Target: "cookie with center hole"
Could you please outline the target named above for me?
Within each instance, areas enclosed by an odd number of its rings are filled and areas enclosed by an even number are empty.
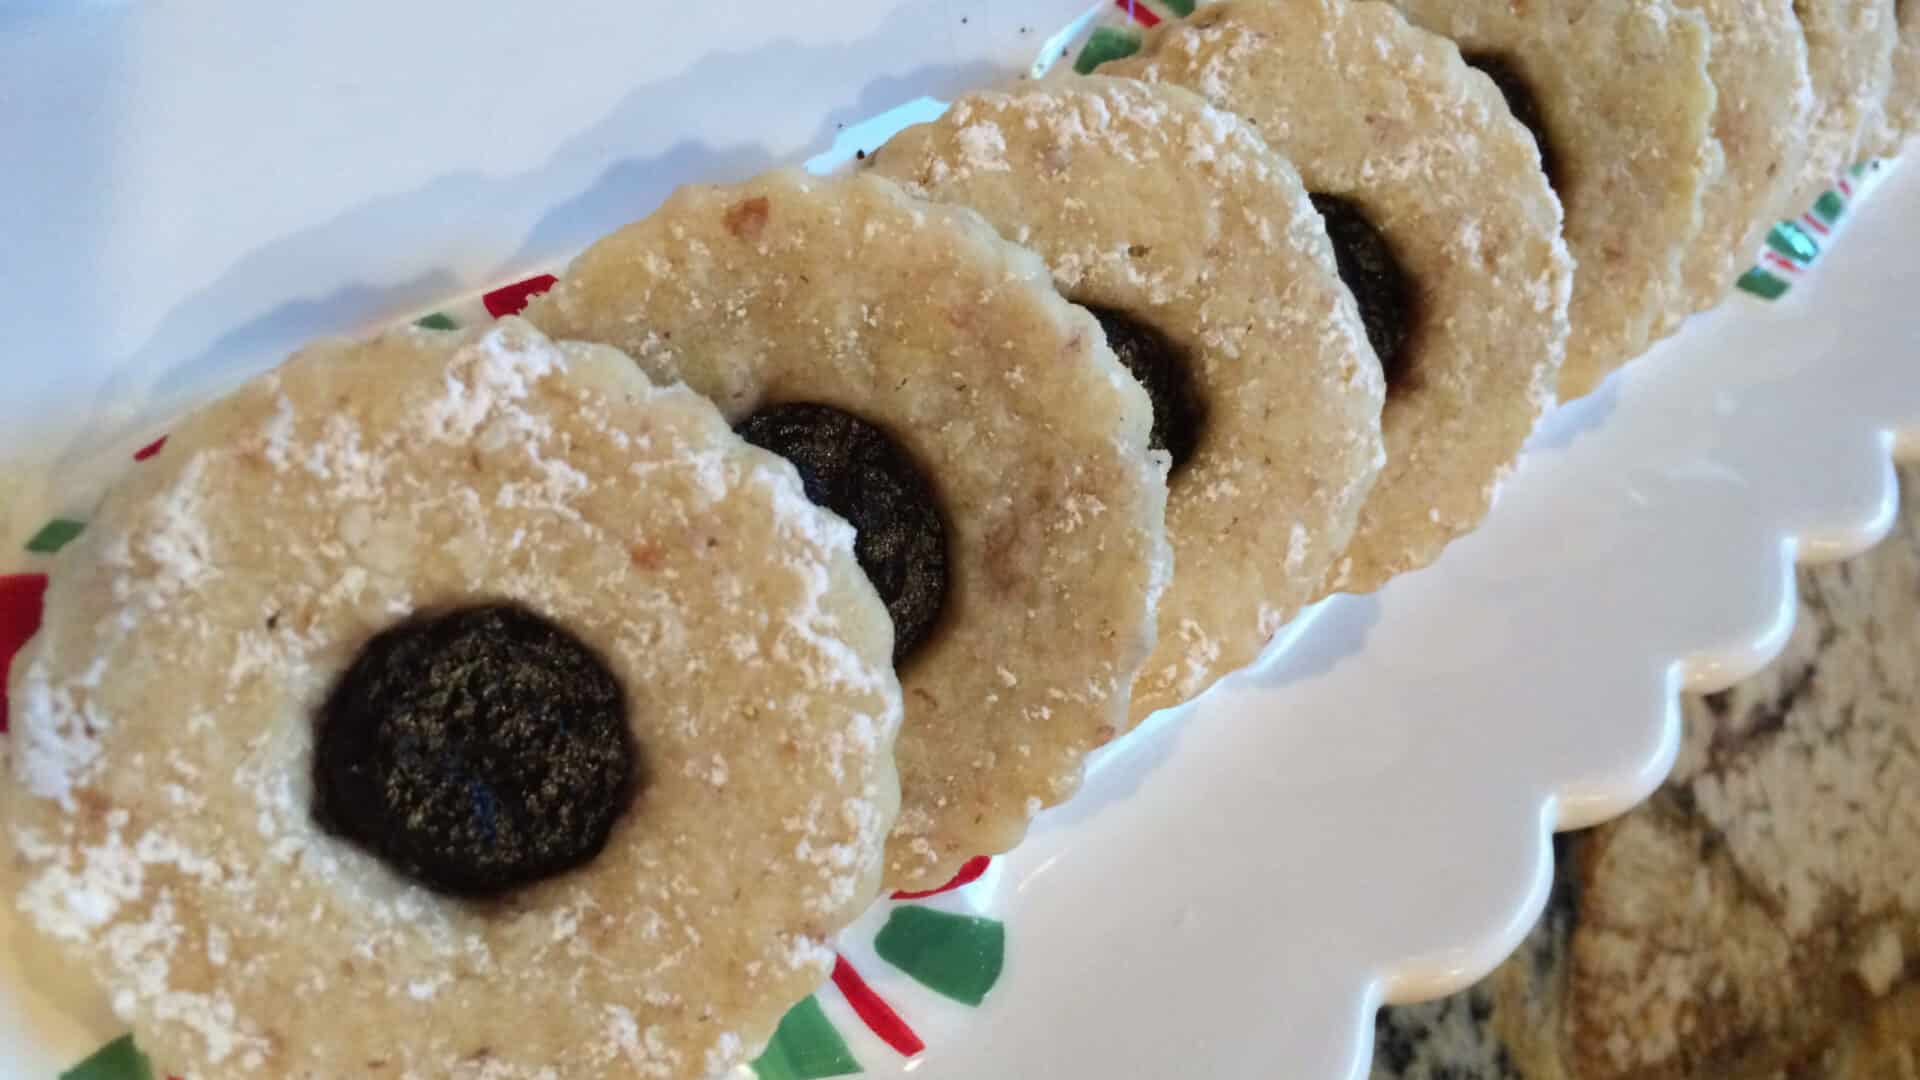
[[[833,966],[832,939],[874,900],[898,789],[890,752],[902,712],[886,613],[855,559],[852,530],[808,501],[792,466],[736,437],[712,405],[685,388],[658,388],[615,349],[549,341],[517,319],[474,333],[405,330],[365,344],[320,344],[186,421],[114,491],[53,571],[43,628],[12,668],[11,781],[0,794],[22,880],[16,906],[44,948],[100,982],[141,1046],[166,1073],[200,1077],[439,1076],[494,1080],[616,1075],[693,1079],[744,1064]]]
[[[1343,0],[1228,0],[1150,31],[1138,54],[1097,70],[1196,89],[1241,114],[1292,162],[1325,211],[1343,275],[1357,296],[1388,379],[1382,424],[1387,460],[1347,551],[1330,569],[1326,589],[1364,592],[1435,559],[1450,541],[1479,524],[1529,432],[1553,401],[1554,383],[1566,346],[1573,265],[1561,236],[1562,215],[1529,130],[1513,117],[1495,84],[1467,65],[1450,41],[1412,26],[1387,4]],[[1380,286],[1373,262],[1400,280],[1401,301]],[[1384,334],[1379,326],[1394,316],[1400,324]]]
[[[1881,151],[1884,156],[1893,156],[1905,141],[1920,133],[1920,5],[1910,0],[1896,0],[1897,42],[1893,57],[1893,74],[1886,105],[1887,128],[1890,134],[1882,144]]]
[[[1895,0],[1793,0],[1805,37],[1815,105],[1808,130],[1806,159],[1781,216],[1797,217],[1861,157],[1874,151],[1893,76],[1893,55],[1898,38]]]
[[[1113,345],[1152,392],[1159,440],[1173,457],[1167,520],[1176,558],[1173,582],[1160,607],[1159,645],[1135,684],[1133,720],[1192,697],[1220,676],[1251,661],[1278,625],[1318,594],[1319,581],[1344,547],[1379,466],[1383,379],[1353,302],[1339,282],[1332,246],[1294,170],[1240,121],[1181,89],[1091,76],[964,95],[941,119],[900,132],[868,159],[869,166],[928,199],[970,207],[1046,261],[1062,294],[1097,313]]]
[[[1716,90],[1712,124],[1714,135],[1724,155],[1722,176],[1704,190],[1699,238],[1684,254],[1685,314],[1718,305],[1755,258],[1763,238],[1791,194],[1805,163],[1807,132],[1814,104],[1805,40],[1790,0],[1675,0],[1680,8],[1697,11],[1706,21],[1713,39],[1707,66]]]
[[[1703,193],[1718,169],[1712,126],[1715,92],[1707,67],[1711,38],[1704,18],[1667,0],[1540,0],[1519,5],[1506,0],[1394,0],[1413,24],[1455,40],[1469,63],[1487,73],[1506,95],[1516,116],[1533,122],[1550,182],[1563,203],[1565,239],[1576,264],[1569,314],[1571,330],[1557,390],[1564,401],[1590,394],[1609,373],[1636,357],[1690,304],[1682,260],[1700,237]]]
[[[713,399],[732,423],[799,462],[810,492],[859,528],[902,538],[863,560],[901,624],[915,622],[917,645],[897,657],[907,710],[898,752],[904,806],[887,851],[890,888],[937,887],[969,857],[1011,848],[1039,808],[1061,802],[1078,786],[1083,756],[1125,726],[1133,677],[1153,644],[1153,607],[1168,578],[1165,457],[1148,449],[1152,414],[1146,394],[1114,356],[1094,319],[1055,294],[1042,264],[967,211],[921,203],[876,176],[819,179],[783,170],[740,185],[683,187],[652,215],[595,243],[526,314],[554,335],[617,344],[659,380],[680,380]],[[913,538],[930,519],[939,544]],[[944,551],[939,568],[922,561],[934,549]]]
[[[1891,59],[1892,71],[1877,139],[1871,149],[1875,156],[1892,157],[1898,154],[1907,140],[1920,133],[1920,4],[1910,0],[1895,0],[1896,40]]]

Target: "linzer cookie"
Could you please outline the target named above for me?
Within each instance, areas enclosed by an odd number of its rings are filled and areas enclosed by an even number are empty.
[[[98,979],[155,1064],[191,1077],[456,1076],[706,1076],[746,1061],[834,963],[829,941],[873,900],[898,792],[890,752],[901,709],[884,611],[854,559],[852,530],[808,502],[792,466],[734,436],[711,405],[682,388],[657,388],[612,348],[550,342],[516,319],[477,335],[407,330],[364,345],[321,344],[188,420],[107,502],[55,568],[43,630],[14,666],[12,780],[1,796],[24,881],[18,904],[29,926]]]
[[[1568,332],[1567,310],[1573,267],[1561,237],[1561,212],[1528,129],[1512,116],[1498,88],[1466,64],[1450,41],[1410,26],[1391,6],[1342,0],[1228,0],[1149,33],[1139,54],[1098,70],[1195,88],[1247,118],[1296,166],[1327,220],[1343,276],[1357,297],[1388,382],[1382,421],[1387,461],[1345,556],[1331,568],[1327,588],[1369,592],[1395,574],[1426,565],[1481,520],[1523,442],[1550,403]]]
[[[863,560],[909,646],[896,657],[908,706],[898,752],[904,806],[887,851],[890,887],[937,887],[970,857],[1012,847],[1038,808],[1064,800],[1077,786],[1083,755],[1125,727],[1132,679],[1153,644],[1153,605],[1167,578],[1165,456],[1149,452],[1150,400],[1106,345],[1097,321],[1057,296],[1039,259],[1003,240],[973,213],[918,202],[877,176],[816,179],[782,171],[739,186],[681,188],[654,214],[594,244],[526,314],[552,334],[621,345],[655,378],[682,381],[710,398],[748,437],[796,460],[811,496],[858,526]]]
[[[1698,311],[1717,305],[1752,262],[1765,234],[1780,215],[1804,166],[1806,135],[1814,104],[1805,43],[1791,0],[1675,0],[1679,7],[1700,12],[1713,35],[1708,67],[1716,92],[1712,129],[1724,156],[1722,177],[1704,190],[1699,238],[1686,251],[1683,264],[1687,308]]]
[[[1565,239],[1577,265],[1569,311],[1571,333],[1559,382],[1562,400],[1590,394],[1609,373],[1640,354],[1676,311],[1686,309],[1688,292],[1681,261],[1700,233],[1702,192],[1716,169],[1711,124],[1716,95],[1707,68],[1710,32],[1698,13],[1676,9],[1670,0],[1540,0],[1520,5],[1503,0],[1395,0],[1412,23],[1455,40],[1469,63],[1485,71],[1505,93],[1516,117],[1535,120],[1548,176],[1565,209]]]
[[[1895,0],[1795,0],[1794,6],[1805,34],[1815,107],[1808,131],[1806,158],[1784,213],[1797,214],[1827,190],[1858,157],[1871,149],[1878,132],[1892,79],[1894,47],[1897,39]]]
[[[1897,40],[1892,55],[1892,73],[1879,132],[1873,152],[1879,156],[1890,157],[1898,154],[1906,141],[1920,132],[1920,4],[1907,0],[1896,0]]]
[[[1240,121],[1181,90],[1091,76],[963,96],[939,121],[903,130],[868,159],[874,168],[920,195],[977,209],[1006,236],[1031,247],[1046,261],[1061,292],[1096,313],[1111,344],[1152,395],[1157,441],[1172,457],[1167,523],[1175,554],[1174,581],[1160,604],[1158,647],[1134,686],[1133,720],[1192,697],[1217,678],[1253,659],[1276,627],[1318,594],[1319,581],[1344,547],[1379,464],[1383,381],[1355,307],[1338,282],[1332,248],[1294,171]]]

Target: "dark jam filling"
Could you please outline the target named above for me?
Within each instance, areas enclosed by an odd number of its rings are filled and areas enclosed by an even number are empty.
[[[1512,115],[1523,124],[1532,135],[1540,156],[1543,170],[1555,190],[1562,190],[1557,157],[1554,152],[1538,102],[1528,81],[1511,61],[1499,54],[1487,53],[1464,54],[1465,62],[1488,76],[1500,91]]]
[[[1402,386],[1405,377],[1407,344],[1416,319],[1417,294],[1387,242],[1356,203],[1342,197],[1316,193],[1309,196],[1316,210],[1322,215],[1334,252],[1339,275],[1355,298],[1368,339],[1381,364],[1390,391]]]
[[[639,770],[622,687],[598,656],[565,629],[519,605],[491,604],[417,616],[378,634],[363,646],[320,709],[315,746],[315,816],[324,827],[345,837],[398,871],[446,895],[492,898],[585,865],[603,850],[614,823],[632,805]]]
[[[883,430],[848,412],[823,404],[793,403],[762,407],[735,428],[746,441],[786,458],[795,465],[809,500],[846,520],[856,530],[855,555],[886,607],[894,627],[893,658],[896,666],[912,655],[934,631],[944,606],[949,584],[946,522],[929,482],[905,449]]]
[[[1154,328],[1121,311],[1087,304],[1087,310],[1096,317],[1114,354],[1145,389],[1151,401],[1153,413],[1150,447],[1168,452],[1174,472],[1180,469],[1196,452],[1204,415],[1192,385],[1189,359],[1185,353]]]

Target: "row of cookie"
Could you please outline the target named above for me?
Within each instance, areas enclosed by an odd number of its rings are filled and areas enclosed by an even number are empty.
[[[653,214],[593,244],[523,315],[553,338],[613,344],[661,383],[682,383],[709,397],[747,437],[799,463],[811,495],[857,527],[865,566],[893,617],[906,712],[898,750],[903,806],[888,847],[888,885],[937,886],[967,857],[1012,847],[1037,809],[1068,797],[1087,751],[1246,663],[1299,607],[1333,590],[1358,528],[1382,543],[1439,543],[1480,517],[1491,485],[1550,398],[1550,376],[1564,335],[1568,267],[1555,203],[1526,132],[1456,55],[1437,71],[1446,95],[1480,94],[1473,156],[1459,158],[1459,186],[1486,188],[1485,167],[1519,194],[1464,222],[1484,236],[1492,271],[1444,276],[1460,288],[1418,300],[1440,332],[1418,392],[1399,397],[1405,415],[1438,414],[1440,446],[1390,457],[1381,435],[1388,383],[1368,336],[1404,333],[1397,316],[1368,325],[1340,273],[1341,251],[1298,173],[1245,122],[1177,88],[1096,76],[965,97],[935,124],[902,132],[855,175],[827,180],[781,171],[738,185],[683,187]],[[1436,517],[1413,471],[1398,483],[1419,511],[1393,507],[1380,466],[1397,458],[1465,491],[1459,517]],[[1364,214],[1322,201],[1362,263],[1390,264]],[[1509,396],[1500,417],[1477,417],[1451,398]],[[1463,468],[1449,454],[1477,442],[1489,447]],[[1419,45],[1446,59],[1445,41],[1419,34]],[[1410,517],[1421,539],[1394,533]]]
[[[735,185],[683,187],[654,213],[598,242],[518,318],[478,332],[401,331],[364,344],[322,343],[179,424],[160,453],[115,488],[52,574],[44,625],[11,671],[13,784],[1,791],[22,878],[16,897],[52,972],[85,973],[160,1064],[190,1074],[345,1075],[371,1059],[396,1072],[439,1076],[441,1063],[485,1060],[490,1076],[601,1075],[616,1061],[644,1075],[703,1076],[740,1062],[832,967],[831,940],[885,888],[939,886],[965,858],[1013,846],[1037,810],[1072,794],[1086,752],[1120,733],[1169,594],[1167,451],[1151,449],[1155,409],[1093,315],[1061,297],[1048,266],[969,210],[927,203],[875,174],[823,179],[785,170]],[[1224,429],[1243,463],[1215,485],[1222,522],[1344,485],[1361,492],[1377,459],[1381,379],[1318,216],[1284,163],[1235,124],[1218,154],[1278,241],[1247,281],[1298,280],[1248,343],[1241,389],[1208,405],[1188,473]],[[1307,593],[1299,557],[1288,567],[1245,529],[1174,631],[1194,649],[1177,677],[1190,689],[1239,659],[1213,643],[1219,610],[1242,616],[1249,648],[1283,615],[1247,601],[1248,585]],[[1277,468],[1304,444],[1282,407],[1296,394],[1326,403],[1309,468]],[[1276,346],[1300,331],[1324,342],[1313,364],[1266,363]],[[1199,135],[1231,120],[1186,98]],[[502,1026],[531,1010],[545,1020],[501,1041]]]
[[[1549,183],[1569,152],[1540,83],[1515,56],[1478,62],[1375,3],[1223,3],[1161,33],[1120,73],[975,95],[883,148],[863,175],[827,180],[780,172],[738,186],[690,188],[585,253],[525,315],[564,345],[514,321],[481,335],[408,334],[308,355],[184,425],[153,467],[117,492],[56,573],[46,629],[14,671],[16,789],[7,794],[31,921],[116,993],[144,1043],[189,1070],[352,1071],[375,1049],[389,1066],[428,1072],[481,1055],[504,1076],[635,1068],[691,1076],[739,1061],[832,961],[823,943],[875,895],[883,836],[888,885],[937,885],[965,857],[1012,846],[1036,810],[1071,794],[1086,751],[1245,662],[1300,604],[1422,564],[1473,523],[1551,393],[1593,267]],[[438,711],[478,700],[514,714],[498,733],[466,730]],[[1580,21],[1629,39],[1647,27],[1601,4]],[[503,1046],[497,1032],[532,1001],[550,1021]],[[560,754],[502,752],[564,731]],[[1544,114],[1548,156],[1520,119]],[[227,954],[252,958],[248,977],[223,973]],[[798,478],[725,426],[798,465]]]
[[[1398,0],[1392,5],[1341,0],[1226,0],[1148,32],[1135,52],[1096,71],[1185,88],[1244,118],[1294,167],[1328,215],[1328,228],[1391,384],[1382,422],[1389,460],[1333,584],[1361,592],[1430,561],[1447,542],[1480,520],[1497,479],[1548,397],[1578,398],[1692,313],[1723,301],[1777,219],[1794,216],[1856,158],[1892,152],[1920,127],[1920,12],[1885,0],[1625,0],[1514,5],[1504,0]],[[1512,250],[1557,211],[1542,206],[1534,171],[1543,172],[1565,213],[1560,227],[1572,265],[1564,349],[1538,325],[1565,283],[1563,260]],[[949,179],[954,162],[923,158],[892,174],[939,198],[970,199],[981,178]],[[1378,231],[1390,272],[1378,273],[1343,220],[1357,214]],[[1527,129],[1538,152],[1538,170],[1517,160],[1497,100]],[[999,109],[991,95],[963,100],[956,116]],[[1024,229],[1032,203],[988,216]],[[1070,254],[1055,267],[1071,292],[1081,267]],[[1498,88],[1491,96],[1461,62]]]
[[[1062,298],[1045,263],[970,211],[922,202],[883,178],[776,172],[741,185],[682,188],[654,213],[595,244],[519,319],[475,335],[411,330],[359,345],[320,345],[180,424],[160,454],[116,488],[52,575],[45,625],[13,670],[15,780],[4,794],[25,876],[18,901],[51,950],[47,970],[86,970],[161,1063],[190,1072],[336,1073],[369,1052],[403,1071],[485,1054],[506,1075],[588,1075],[619,1053],[671,1076],[735,1062],[832,963],[826,942],[886,887],[938,886],[964,858],[1012,846],[1037,810],[1072,793],[1086,752],[1120,732],[1169,582],[1167,452],[1150,449],[1155,410],[1090,313]],[[1283,163],[1245,132],[1223,145],[1287,240],[1264,266],[1301,280],[1283,320],[1327,340],[1318,364],[1247,363],[1244,474],[1215,493],[1232,514],[1262,515],[1267,481],[1333,487],[1331,468],[1274,469],[1299,440],[1275,411],[1295,390],[1347,405],[1322,424],[1359,488],[1376,458],[1380,378],[1318,217]],[[618,1003],[648,1035],[640,1050],[608,1042],[603,1004]],[[501,1016],[533,1000],[553,1022],[497,1046]],[[1212,601],[1239,608],[1246,575],[1221,571]],[[1198,637],[1192,683],[1221,659]],[[252,976],[221,972],[226,950],[252,958]],[[1197,605],[1180,631],[1193,639],[1215,616]],[[211,1012],[180,1013],[183,994],[207,994]],[[1217,430],[1234,411],[1223,401],[1199,430]]]
[[[1131,719],[1182,700],[1253,657],[1272,629],[1305,603],[1334,591],[1367,591],[1428,562],[1482,519],[1523,441],[1555,398],[1579,396],[1691,314],[1724,300],[1770,225],[1857,155],[1896,147],[1920,116],[1913,64],[1920,22],[1885,0],[1802,0],[1806,26],[1787,0],[1629,0],[1513,6],[1501,0],[1380,3],[1345,0],[1224,0],[1148,33],[1137,53],[1082,75],[963,95],[941,119],[902,132],[864,161],[923,199],[968,207],[1046,261],[1061,292],[1097,315],[1111,344],[1155,400],[1156,444],[1173,454],[1167,517],[1176,574],[1159,608],[1158,643],[1135,685]],[[1311,202],[1366,333],[1360,346],[1341,299],[1325,299],[1325,246],[1299,212]],[[1386,377],[1375,428],[1371,379]]]
[[[1412,24],[1455,41],[1469,64],[1490,77],[1538,143],[1543,166],[1566,210],[1565,234],[1576,263],[1569,344],[1557,391],[1563,399],[1578,398],[1689,315],[1723,300],[1774,220],[1795,216],[1857,159],[1891,155],[1920,128],[1920,13],[1892,0],[1674,0],[1512,4],[1502,0],[1389,0]],[[1310,187],[1366,200],[1376,189],[1426,169],[1419,133],[1400,129],[1415,117],[1390,93],[1409,59],[1362,29],[1379,25],[1365,4],[1231,0],[1162,26],[1101,71],[1184,86],[1246,117],[1300,168]],[[1307,73],[1277,58],[1316,55],[1339,65]]]
[[[1345,0],[1227,0],[1149,35],[1142,51],[1102,72],[965,95],[938,121],[904,131],[867,158],[862,172],[896,180],[921,201],[966,207],[1043,261],[1056,288],[1096,316],[1102,337],[1151,396],[1151,446],[1169,456],[1166,526],[1175,572],[1156,604],[1154,646],[1128,690],[1128,656],[1086,645],[1086,623],[1047,626],[1032,604],[984,605],[975,585],[1077,550],[1049,537],[1083,528],[1089,504],[1125,516],[1150,500],[1068,492],[1033,498],[1069,516],[1051,523],[1003,486],[1059,456],[1018,433],[994,435],[981,418],[1021,415],[1044,431],[1086,401],[1049,401],[1017,342],[961,358],[953,340],[924,340],[946,267],[898,240],[877,188],[773,177],[736,188],[683,190],[655,215],[594,245],[526,315],[550,334],[619,345],[658,379],[687,382],[747,429],[783,428],[775,450],[825,460],[850,432],[918,469],[954,549],[886,538],[892,564],[866,559],[899,628],[909,713],[900,751],[905,801],[888,863],[894,884],[935,884],[967,856],[1010,846],[1033,811],[1070,793],[1084,751],[1245,663],[1300,606],[1336,590],[1365,591],[1427,562],[1481,519],[1526,436],[1551,403],[1564,356],[1581,390],[1693,309],[1721,297],[1800,161],[1791,131],[1741,155],[1721,154],[1710,130],[1716,95],[1706,18],[1665,2],[1531,6],[1504,29],[1473,19],[1474,40],[1497,51],[1468,56],[1386,4]],[[897,530],[901,499],[822,480],[812,489],[877,544]],[[1718,80],[1731,87],[1801,31],[1783,8],[1765,33],[1726,34]],[[766,402],[826,406],[832,415],[755,418]],[[1106,574],[1111,602],[1133,604],[1137,572]],[[1545,63],[1612,41],[1603,63]],[[1088,611],[1085,596],[1043,573],[1073,612]],[[1712,192],[1730,226],[1703,223],[1702,192]],[[1805,111],[1791,79],[1767,103]],[[943,609],[931,583],[945,575],[960,601]],[[1106,642],[1138,640],[1107,610]],[[951,355],[922,370],[934,344]],[[1666,224],[1623,231],[1636,217]]]

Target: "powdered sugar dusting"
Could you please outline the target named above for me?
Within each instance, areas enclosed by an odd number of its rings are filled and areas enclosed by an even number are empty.
[[[734,437],[712,407],[683,388],[650,386],[619,355],[549,342],[515,319],[468,338],[401,333],[366,346],[319,348],[176,431],[169,454],[133,475],[64,558],[41,633],[16,671],[14,786],[0,792],[24,883],[16,903],[30,926],[83,957],[151,1053],[196,1075],[348,1075],[377,1050],[400,1077],[442,1076],[526,1080],[605,1071],[672,1078],[693,1062],[729,1066],[748,1058],[788,1005],[826,974],[823,946],[798,930],[845,925],[869,900],[895,793],[889,752],[901,711],[881,632],[846,633],[885,614],[856,582],[851,529],[805,502],[795,477]],[[634,721],[655,764],[647,812],[585,872],[537,886],[496,914],[444,901],[315,826],[311,810],[310,713],[357,642],[398,615],[474,595],[513,597],[557,618],[595,646],[644,703]],[[702,947],[763,953],[753,997],[688,1025],[686,1000],[715,1000]],[[741,926],[710,900],[770,871],[791,887],[791,904],[764,926]],[[803,861],[753,855],[796,790],[819,803],[805,821]],[[559,1025],[502,1049],[490,1017],[533,1005]],[[390,1046],[341,1046],[335,1031],[385,1031]],[[703,626],[750,638],[749,648],[704,647]],[[701,803],[745,775],[757,798]],[[791,754],[772,759],[755,748],[777,734]],[[155,665],[169,676],[157,686],[139,674]],[[686,859],[709,842],[725,854]]]
[[[1024,799],[1036,791],[1051,796],[1055,772],[1076,773],[1094,732],[1120,726],[1126,686],[1110,683],[1101,700],[1051,707],[1051,718],[1027,740],[1033,760],[1016,762],[986,753],[1051,687],[1080,679],[1085,666],[1136,664],[1152,634],[1146,595],[1163,552],[1158,473],[1147,465],[1148,402],[1108,350],[1095,348],[1097,325],[1062,300],[1038,257],[1008,243],[975,213],[915,201],[897,187],[863,172],[824,180],[782,170],[736,186],[683,188],[654,215],[604,238],[573,263],[565,279],[527,312],[554,334],[619,344],[658,380],[684,380],[712,398],[736,423],[767,403],[811,399],[853,411],[901,440],[927,470],[949,522],[949,614],[902,675],[912,713],[900,736],[904,811],[889,843],[890,887],[937,886],[971,855],[1006,849],[1025,829]],[[1024,120],[955,106],[948,114],[965,135],[949,166],[972,176],[1018,179]],[[760,646],[808,645],[807,628],[783,625]],[[1010,687],[977,657],[991,651],[1017,679]],[[1092,108],[1077,117],[1089,132],[1116,119]],[[793,839],[808,858],[824,858],[827,845]],[[1073,468],[1033,468],[1042,458],[1069,460]],[[725,645],[730,655],[750,647],[737,637]]]
[[[1010,168],[1005,159],[1006,142],[998,126],[988,122],[974,124],[962,129],[958,136],[966,165],[971,168],[986,170],[1006,170]]]
[[[876,155],[874,167],[927,197],[979,209],[1004,234],[1019,237],[1045,259],[1061,292],[1079,302],[1117,310],[1142,320],[1188,352],[1196,389],[1209,412],[1202,448],[1170,481],[1167,523],[1175,551],[1172,579],[1160,601],[1158,644],[1134,691],[1130,721],[1186,698],[1259,652],[1274,625],[1314,597],[1327,565],[1344,544],[1381,454],[1378,421],[1385,383],[1366,343],[1352,299],[1339,283],[1326,233],[1296,174],[1245,121],[1180,89],[1097,75],[964,95],[941,121],[905,130]],[[1010,173],[979,169],[965,133],[990,123],[1004,134]],[[1068,502],[1065,531],[1085,520],[1082,507]]]
[[[463,442],[471,439],[485,420],[506,420],[511,423],[540,424],[538,418],[510,406],[527,398],[534,382],[563,366],[559,350],[542,341],[529,347],[513,347],[506,331],[494,330],[479,338],[476,348],[464,350],[444,375],[444,395],[427,402],[422,414],[428,430],[437,439]]]
[[[1400,365],[1421,377],[1399,387],[1382,414],[1384,461],[1340,566],[1326,570],[1325,587],[1369,592],[1394,575],[1426,564],[1484,516],[1497,481],[1547,407],[1565,354],[1574,274],[1563,236],[1561,207],[1541,171],[1534,140],[1511,116],[1493,83],[1466,63],[1453,43],[1413,27],[1393,6],[1306,0],[1291,7],[1252,3],[1217,6],[1191,20],[1171,21],[1147,35],[1139,54],[1111,65],[1113,73],[1189,87],[1215,104],[1240,111],[1269,143],[1299,166],[1307,188],[1352,201],[1385,236],[1424,298],[1420,329],[1410,337]],[[1448,7],[1444,15],[1462,42],[1476,11],[1505,12],[1499,4]],[[1356,367],[1353,376],[1371,381],[1379,373]],[[1290,565],[1326,565],[1327,559],[1310,557]],[[1488,200],[1484,192],[1497,188],[1508,197]]]

